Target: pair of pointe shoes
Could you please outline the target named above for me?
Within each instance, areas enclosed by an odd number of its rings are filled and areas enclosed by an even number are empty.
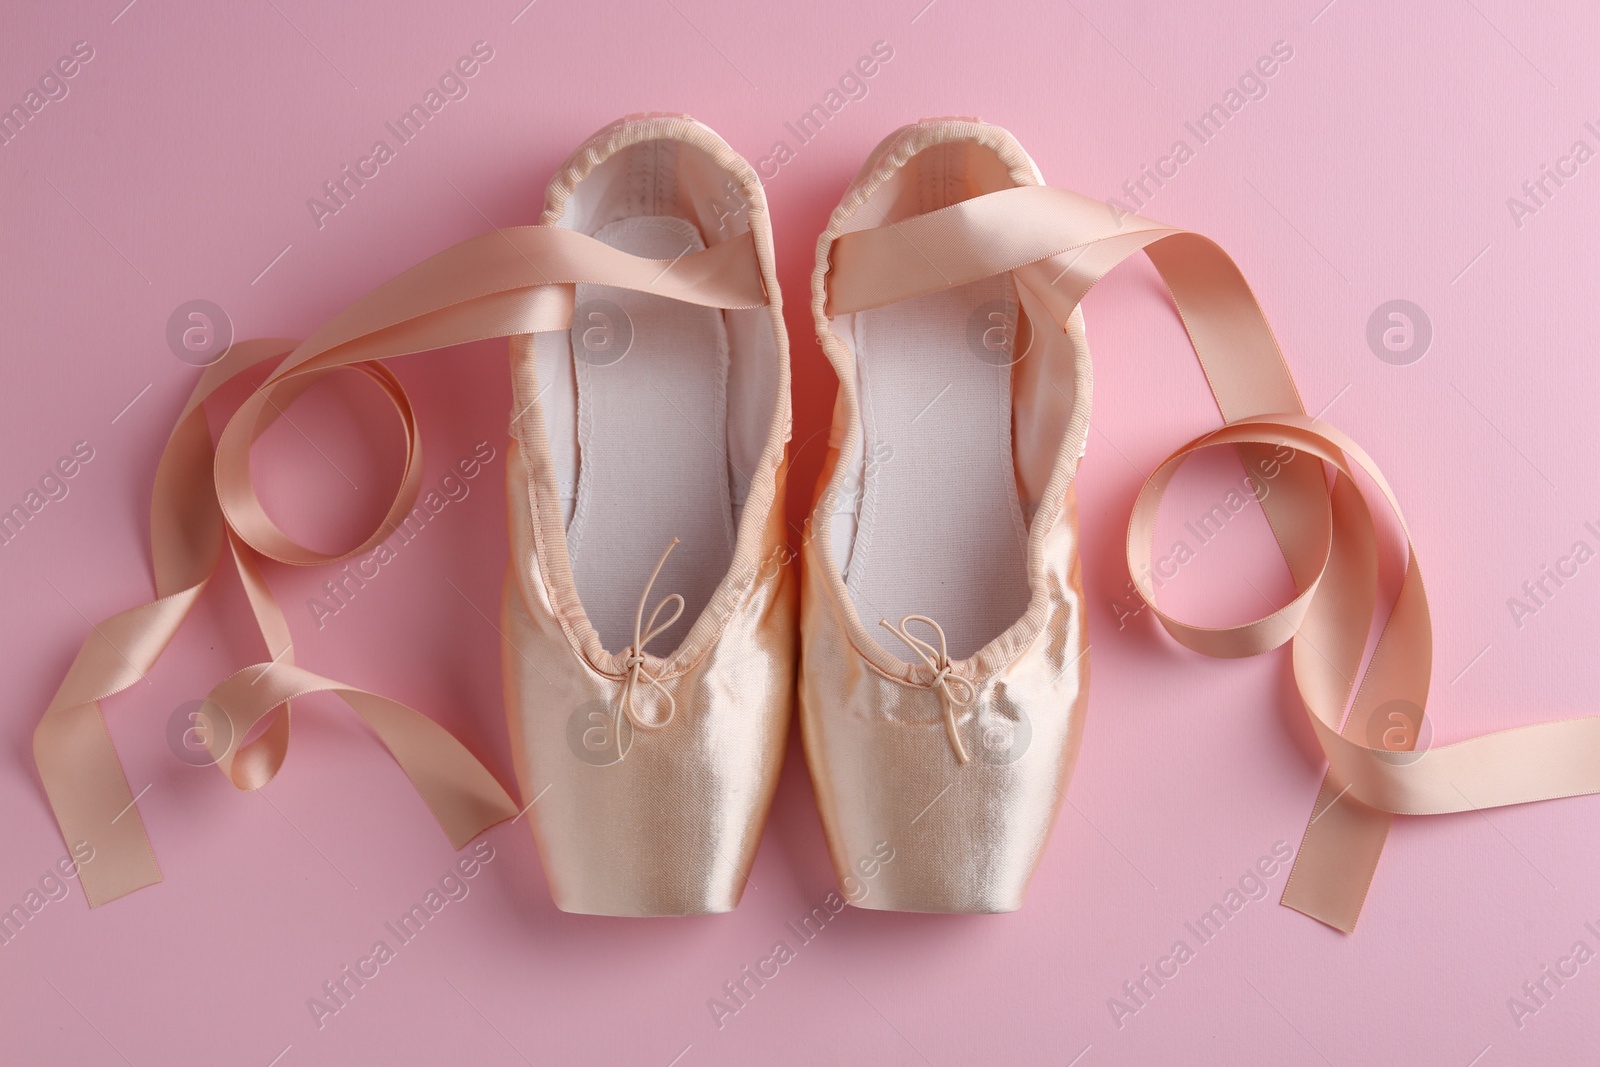
[[[1181,446],[1155,469],[1135,498],[1126,546],[1131,586],[1174,640],[1207,656],[1246,657],[1293,642],[1295,687],[1329,766],[1282,902],[1343,932],[1354,930],[1394,814],[1436,814],[1600,793],[1600,716],[1551,721],[1417,751],[1429,687],[1433,627],[1414,547],[1371,657],[1365,655],[1379,589],[1378,532],[1357,469],[1399,517],[1395,496],[1370,456],[1348,436],[1308,414],[1268,323],[1236,264],[1213,241],[1044,184],[1029,157],[1004,129],[958,118],[920,122],[892,133],[867,160],[819,240],[811,296],[817,336],[841,383],[814,508],[795,568],[782,506],[790,422],[788,353],[765,199],[755,171],[708,128],[682,116],[636,116],[601,130],[552,181],[540,225],[497,230],[455,245],[372,290],[302,342],[263,339],[230,345],[200,376],[163,453],[153,495],[151,548],[158,598],[94,626],[34,733],[35,760],[65,841],[97,857],[77,873],[92,905],[162,880],[133,794],[104,725],[100,702],[146,676],[229,550],[271,659],[221,681],[195,716],[208,757],[242,790],[265,786],[286,758],[291,700],[331,691],[375,731],[458,847],[520,807],[456,739],[415,709],[302,668],[258,560],[311,566],[380,550],[418,500],[420,441],[412,407],[384,358],[510,336],[514,401],[507,469],[512,552],[503,601],[506,700],[518,779],[557,905],[570,911],[628,916],[724,912],[737,904],[774,790],[795,697],[832,860],[846,898],[874,909],[985,913],[1019,908],[1077,758],[1088,678],[1074,483],[1086,436],[1092,381],[1079,301],[1126,257],[1143,253],[1163,276],[1225,424]],[[360,546],[335,554],[298,543],[271,521],[250,480],[249,446],[306,387],[340,369],[360,372],[391,400],[406,432],[404,479],[387,515]],[[1153,547],[1160,498],[1186,457],[1219,446],[1238,456],[1297,585],[1293,600],[1247,622],[1213,628],[1178,620],[1156,605]],[[204,405],[217,388],[270,366],[212,444]]]
[[[1054,311],[1004,269],[953,280],[935,264],[939,251],[899,237],[897,224],[991,192],[1043,183],[1036,167],[1009,132],[974,120],[926,120],[893,132],[869,157],[819,239],[811,294],[818,338],[841,383],[814,508],[795,568],[782,504],[790,421],[790,366],[766,200],[754,169],[709,128],[684,116],[648,115],[615,122],[582,145],[550,184],[541,225],[572,229],[680,275],[673,295],[603,282],[575,284],[572,327],[512,339],[513,416],[508,471],[512,556],[504,591],[505,685],[518,777],[555,902],[566,912],[644,916],[727,912],[739,902],[776,784],[795,698],[831,857],[845,897],[862,908],[938,912],[1007,912],[1020,907],[1078,756],[1088,666],[1073,484],[1088,427],[1091,371],[1079,313]]]

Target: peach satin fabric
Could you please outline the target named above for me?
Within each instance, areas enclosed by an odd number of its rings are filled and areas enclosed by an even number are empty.
[[[1307,416],[1269,327],[1237,266],[1209,239],[1134,216],[1117,222],[1100,202],[1050,187],[1021,187],[983,196],[887,227],[843,235],[834,247],[833,314],[863,310],[1010,270],[1063,324],[1090,287],[1126,257],[1144,250],[1166,279],[1225,420],[1224,428],[1184,445],[1156,469],[1138,496],[1130,523],[1127,559],[1141,594],[1177,641],[1213,656],[1249,656],[1291,641],[1296,681],[1329,765],[1283,903],[1342,930],[1353,930],[1393,814],[1431,814],[1600,792],[1600,717],[1514,728],[1416,754],[1362,744],[1370,717],[1396,705],[1416,709],[1405,735],[1416,738],[1430,681],[1431,621],[1414,551],[1374,655],[1360,672],[1377,591],[1377,552],[1371,513],[1352,476],[1359,466],[1398,516],[1396,499],[1371,458],[1340,431]],[[405,392],[379,359],[477,340],[568,328],[576,282],[621,286],[714,307],[743,308],[765,304],[749,235],[673,261],[644,260],[555,226],[487,233],[441,253],[366,295],[304,343],[266,340],[240,343],[205,371],[179,418],[158,468],[152,508],[152,551],[157,600],[111,617],[92,629],[35,732],[35,760],[65,839],[92,843],[98,862],[79,871],[94,906],[161,879],[137,806],[105,729],[100,703],[148,673],[210,579],[227,542],[271,657],[220,683],[207,699],[240,740],[281,704],[285,709],[252,743],[212,753],[236,787],[256,790],[272,778],[288,751],[290,700],[313,691],[334,691],[376,731],[458,847],[517,809],[501,785],[447,732],[412,708],[298,668],[286,622],[259,570],[257,556],[305,566],[343,559],[375,548],[414,503],[420,480],[420,437]],[[1299,590],[1285,607],[1247,624],[1217,629],[1194,626],[1160,612],[1151,580],[1151,542],[1161,494],[1187,455],[1217,445],[1234,447],[1248,463],[1284,445],[1318,458],[1335,473],[1330,484],[1316,466],[1284,465],[1263,505]],[[362,544],[339,554],[318,553],[293,541],[267,517],[248,476],[249,447],[299,393],[339,368],[362,372],[390,398],[407,432],[402,485],[386,518]],[[213,454],[201,406],[222,382],[276,360],[276,365],[230,420]]]
[[[158,467],[152,506],[152,559],[158,599],[109,618],[93,627],[35,731],[34,750],[40,774],[65,841],[90,843],[97,861],[78,872],[91,907],[162,880],[137,807],[105,726],[100,703],[148,673],[210,580],[227,542],[271,658],[225,679],[207,698],[211,716],[225,715],[233,729],[206,732],[218,765],[239,789],[259,789],[273,777],[288,752],[290,700],[315,691],[333,691],[370,725],[413,782],[456,848],[518,810],[501,784],[442,727],[405,705],[296,667],[288,626],[258,567],[258,556],[303,566],[331,562],[369,551],[390,535],[414,504],[421,478],[421,441],[408,397],[381,359],[490,338],[569,328],[576,283],[618,286],[711,307],[748,308],[767,304],[750,234],[671,261],[632,257],[583,234],[546,225],[493,231],[443,251],[359,299],[305,342],[262,340],[239,343],[204,371],[178,420]],[[362,544],[341,553],[321,553],[294,542],[273,523],[256,496],[249,472],[250,446],[298,395],[325,375],[342,368],[365,374],[391,400],[407,434],[401,486],[384,520]],[[213,453],[202,405],[221,384],[260,365],[275,363],[265,380],[232,415]],[[250,744],[236,747],[260,721],[281,705],[285,709]]]
[[[878,307],[1008,271],[1044,304],[1061,327],[1089,289],[1122,260],[1143,250],[1169,287],[1226,425],[1180,447],[1153,472],[1137,497],[1129,524],[1127,558],[1137,589],[1167,630],[1182,644],[1209,655],[1242,658],[1290,643],[1296,684],[1329,765],[1282,902],[1345,933],[1354,929],[1393,815],[1453,812],[1600,792],[1600,716],[1518,727],[1415,753],[1432,668],[1431,622],[1416,553],[1410,546],[1402,585],[1365,671],[1360,669],[1377,599],[1378,555],[1372,514],[1353,473],[1363,471],[1398,518],[1399,505],[1375,463],[1353,440],[1306,412],[1267,321],[1238,268],[1219,246],[1200,235],[1129,215],[1117,220],[1102,202],[1052,187],[1028,186],[991,193],[891,225],[842,235],[832,250],[831,316]],[[1156,510],[1171,478],[1190,453],[1220,445],[1234,447],[1251,470],[1283,446],[1316,457],[1322,463],[1277,465],[1273,492],[1260,501],[1298,588],[1293,600],[1266,616],[1234,627],[1206,628],[1175,619],[1157,607],[1151,569]],[[1367,746],[1368,722],[1398,714],[1406,719],[1395,750]]]

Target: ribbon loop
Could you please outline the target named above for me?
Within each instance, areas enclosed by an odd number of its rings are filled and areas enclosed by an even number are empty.
[[[1371,457],[1343,432],[1307,414],[1271,328],[1236,263],[1209,238],[1132,215],[1110,212],[1101,201],[1043,185],[993,192],[885,226],[843,234],[833,243],[827,311],[834,315],[874,308],[1008,271],[1062,327],[1088,291],[1121,261],[1142,250],[1162,275],[1225,422],[1222,428],[1183,445],[1157,467],[1138,494],[1129,522],[1127,558],[1135,589],[1170,635],[1189,648],[1214,656],[1246,657],[1290,643],[1297,689],[1329,766],[1281,902],[1344,932],[1354,930],[1393,815],[1470,810],[1600,791],[1600,716],[1516,727],[1416,754],[1413,749],[1428,696],[1433,628],[1416,553],[1408,541],[1404,575],[1373,654],[1361,670],[1379,587],[1376,524],[1354,474],[1360,469],[1405,528],[1395,496]],[[1295,582],[1296,596],[1266,616],[1235,626],[1206,628],[1175,619],[1157,606],[1150,561],[1157,508],[1177,468],[1196,450],[1232,446],[1250,471],[1251,483]],[[1392,701],[1416,710],[1399,745],[1367,744],[1367,725]],[[902,636],[927,661],[932,647]]]
[[[209,699],[235,725],[234,740],[281,707],[260,738],[240,748],[231,739],[216,752],[217,764],[238,789],[259,789],[273,778],[288,753],[291,698],[314,691],[333,691],[375,730],[457,846],[518,810],[508,794],[468,751],[431,719],[393,701],[296,668],[288,625],[257,565],[261,557],[301,566],[330,562],[377,548],[412,508],[421,485],[421,444],[415,414],[402,386],[381,360],[475,341],[569,328],[575,284],[608,284],[708,307],[749,308],[767,304],[751,232],[671,261],[632,256],[586,235],[551,225],[491,231],[447,249],[356,300],[306,341],[263,340],[239,342],[203,371],[170,436],[158,467],[152,501],[152,558],[157,600],[114,616],[92,630],[34,732],[35,763],[66,842],[89,842],[97,861],[78,872],[91,907],[162,880],[132,793],[107,733],[100,702],[147,675],[213,576],[226,541],[272,661],[248,668],[218,686]],[[265,513],[250,476],[250,447],[300,394],[336,370],[354,370],[378,385],[401,418],[405,440],[400,487],[384,519],[361,544],[342,552],[321,552],[295,542]],[[231,416],[213,448],[203,405],[222,384],[265,365],[272,370]],[[628,707],[641,676],[668,697],[667,714],[658,722],[635,717],[641,729],[666,725],[675,711],[665,687],[643,673],[641,664],[631,667]]]
[[[414,412],[402,386],[378,360],[488,339],[570,328],[573,285],[580,283],[626,288],[708,307],[743,308],[766,304],[750,232],[672,261],[631,256],[587,235],[553,226],[530,226],[488,233],[459,244],[406,271],[355,302],[293,351],[231,418],[216,446],[216,493],[227,522],[252,549],[268,558],[301,566],[334,562],[371,551],[403,522],[421,487],[421,445]],[[404,425],[406,446],[400,486],[383,519],[361,543],[343,552],[321,552],[296,543],[272,521],[256,494],[249,470],[249,448],[288,401],[322,376],[343,366],[368,374],[387,395]]]

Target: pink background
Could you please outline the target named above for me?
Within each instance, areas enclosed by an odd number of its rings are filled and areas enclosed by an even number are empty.
[[[0,791],[0,906],[17,904],[64,853],[31,762],[30,732],[92,620],[149,598],[147,500],[160,446],[196,375],[164,342],[168,314],[194,297],[220,303],[243,336],[299,336],[399,268],[490,226],[533,222],[549,172],[588,133],[624,112],[682,109],[708,122],[755,162],[785,138],[797,152],[769,184],[795,351],[794,527],[808,502],[833,387],[805,310],[813,239],[861,158],[890,128],[924,115],[975,114],[1013,129],[1053,182],[1106,198],[1158,159],[1279,40],[1294,56],[1157,194],[1147,213],[1212,234],[1236,255],[1274,320],[1308,402],[1372,451],[1406,504],[1438,619],[1433,716],[1439,740],[1597,710],[1600,563],[1591,563],[1518,629],[1506,603],[1600,519],[1594,439],[1595,228],[1600,222],[1600,162],[1589,162],[1519,227],[1506,202],[1600,120],[1596,14],[1585,4],[1323,2],[1156,5],[824,0],[766,14],[722,0],[420,4],[72,2],[13,9],[0,39],[0,104],[10,107],[78,40],[95,56],[0,154],[0,289],[4,294],[0,507],[11,508],[80,440],[95,456],[0,554],[6,600],[0,668],[11,684]],[[1081,483],[1095,686],[1082,764],[1024,911],[994,918],[845,912],[720,1030],[706,1004],[833,886],[803,760],[793,746],[745,903],[731,916],[643,922],[564,916],[552,906],[523,824],[489,831],[495,858],[426,931],[319,1030],[305,1002],[435,884],[457,858],[402,775],[340,704],[306,700],[286,770],[259,796],[175,760],[163,736],[171,712],[260,654],[234,579],[219,580],[148,681],[107,705],[167,882],[91,913],[75,886],[0,949],[0,1047],[8,1064],[672,1063],[1481,1064],[1592,1062],[1600,962],[1590,962],[1519,1029],[1506,1001],[1600,927],[1594,798],[1397,823],[1358,932],[1346,938],[1276,904],[1284,874],[1119,1029],[1107,1004],[1278,841],[1297,842],[1322,772],[1280,656],[1212,662],[1178,649],[1145,615],[1117,629],[1125,514],[1144,472],[1217,417],[1171,313],[1142,263],[1118,273],[1090,302],[1098,407]],[[426,708],[511,781],[493,618],[505,552],[501,459],[321,631],[302,605],[328,575],[272,568],[304,665]],[[264,492],[290,528],[332,546],[363,532],[393,487],[392,429],[369,394],[337,385],[308,398],[257,452]],[[421,411],[430,485],[483,439],[501,451],[509,388],[501,344],[396,362]],[[495,56],[413,143],[319,230],[305,203],[480,39]],[[1243,576],[1281,596],[1282,571],[1255,516],[1229,528],[1168,591],[1190,618],[1258,610]],[[1433,323],[1431,350],[1407,367],[1379,361],[1365,339],[1371,312],[1395,297],[1415,301]],[[894,57],[809,145],[785,130],[881,39]],[[1171,504],[1169,533],[1215,498],[1221,467]]]

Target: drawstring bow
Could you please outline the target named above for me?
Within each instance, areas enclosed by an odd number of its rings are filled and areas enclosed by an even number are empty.
[[[661,555],[642,592],[636,612],[632,644],[624,659],[624,667],[627,672],[614,721],[619,760],[625,758],[632,740],[624,747],[622,736],[622,717],[626,717],[635,729],[646,730],[662,729],[673,721],[676,711],[675,699],[658,677],[644,668],[647,661],[644,651],[649,642],[673,626],[683,614],[686,602],[681,594],[674,593],[658,601],[646,622],[644,612],[651,590],[669,555],[680,542],[675,536]],[[655,719],[644,719],[636,704],[636,695],[642,683],[654,686],[665,702],[665,715]],[[657,621],[668,605],[672,605],[672,614],[664,621]]]
[[[959,763],[966,764],[970,758],[957,727],[957,708],[966,708],[976,700],[977,692],[972,682],[956,674],[948,657],[946,637],[942,627],[934,620],[921,614],[909,614],[902,618],[898,627],[882,619],[879,624],[889,630],[917,654],[934,673],[932,679],[924,688],[939,690],[946,732],[951,748]],[[931,629],[937,641],[937,646],[911,634],[908,628],[910,622],[922,622]]]

